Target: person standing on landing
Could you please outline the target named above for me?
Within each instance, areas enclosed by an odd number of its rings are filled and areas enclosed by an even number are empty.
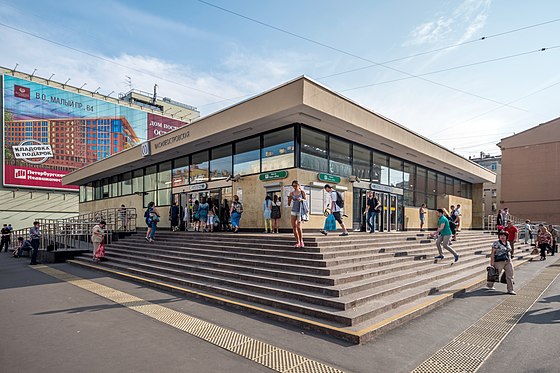
[[[507,226],[503,229],[508,233],[508,241],[510,245],[511,249],[511,258],[513,258],[514,254],[514,248],[516,239],[517,241],[518,235],[518,230],[513,224],[511,220],[507,220],[506,225]]]
[[[331,203],[330,210],[335,219],[339,224],[343,230],[343,233],[339,236],[348,236],[348,232],[343,222],[341,214],[341,202],[343,202],[340,194],[336,191],[328,184],[323,187],[329,194],[331,198]],[[326,236],[327,232],[324,230],[319,231]],[[339,202],[339,198],[341,199]]]
[[[492,246],[492,250],[490,258],[490,266],[496,268],[499,275],[503,269],[505,271],[507,286],[507,293],[511,295],[517,295],[513,289],[513,282],[514,272],[511,260],[511,248],[508,241],[508,234],[505,230],[498,233],[499,240],[494,242]],[[494,282],[487,282],[487,288],[494,291]]]
[[[454,262],[458,262],[459,256],[449,245],[449,241],[452,235],[452,233],[449,225],[449,221],[444,215],[444,210],[440,208],[440,209],[435,210],[438,218],[438,227],[436,232],[430,235],[433,239],[437,237],[436,245],[439,253],[440,254],[433,259],[442,259],[444,258],[441,246],[442,246],[454,256]]]
[[[29,233],[31,241],[31,244],[33,248],[31,260],[30,265],[34,265],[38,264],[37,260],[39,245],[40,247],[40,242],[42,235],[40,228],[40,224],[38,221],[34,221],[32,229],[31,227]]]
[[[303,235],[301,226],[302,222],[301,216],[302,208],[303,201],[307,199],[306,193],[302,190],[298,180],[292,181],[292,187],[295,189],[289,194],[288,201],[288,206],[291,206],[291,222],[294,236],[296,240],[295,248],[305,247],[303,240]]]
[[[553,227],[553,225],[549,225],[548,228],[550,235],[551,233],[552,238],[552,242],[551,247],[552,245],[551,252],[551,256],[554,256],[557,251],[558,238],[559,236],[558,230]]]
[[[419,210],[420,226],[420,231],[424,231],[424,227],[426,216],[427,211],[425,202],[424,204],[423,202]]]

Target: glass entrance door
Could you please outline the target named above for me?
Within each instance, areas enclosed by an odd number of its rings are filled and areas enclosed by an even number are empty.
[[[397,205],[397,196],[395,195],[389,195],[390,208],[389,211],[389,230],[392,231],[396,231],[397,229],[397,220],[398,222],[397,216],[398,212]]]
[[[358,188],[355,188],[353,192],[353,221],[352,229],[355,231],[366,231],[366,217],[363,213],[365,209],[367,198],[367,190]]]

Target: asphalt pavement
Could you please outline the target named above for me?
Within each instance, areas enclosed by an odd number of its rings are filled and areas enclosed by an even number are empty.
[[[0,372],[227,372],[271,372],[268,368],[80,288],[45,274],[28,265],[28,259],[14,259],[5,253],[0,253]],[[102,273],[66,264],[56,264],[52,267],[138,297],[145,300],[210,322],[347,372],[409,372],[509,296],[499,291],[474,290],[417,319],[384,334],[364,345],[356,346],[240,311],[234,311],[108,276]],[[560,279],[556,279],[481,367],[479,372],[559,372],[557,353],[560,339]],[[549,257],[547,261],[526,263],[515,270],[516,287],[521,287],[550,265],[555,265],[556,257]],[[505,290],[505,285],[497,284],[497,290]]]

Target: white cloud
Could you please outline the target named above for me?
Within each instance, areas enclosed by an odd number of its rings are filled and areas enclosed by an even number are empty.
[[[461,43],[469,39],[486,24],[488,10],[492,0],[465,0],[456,8],[448,14],[441,15],[437,15],[436,20],[428,21],[421,24],[411,31],[408,39],[403,44],[403,46],[409,46],[425,44],[436,44],[441,41],[446,41],[449,43]]]

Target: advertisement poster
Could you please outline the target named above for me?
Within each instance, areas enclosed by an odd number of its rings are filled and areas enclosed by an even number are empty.
[[[78,186],[63,186],[60,179],[66,174],[187,124],[183,122],[129,107],[97,99],[86,93],[79,94],[7,75],[3,75],[3,137],[4,185],[10,186],[49,189],[78,190]]]

